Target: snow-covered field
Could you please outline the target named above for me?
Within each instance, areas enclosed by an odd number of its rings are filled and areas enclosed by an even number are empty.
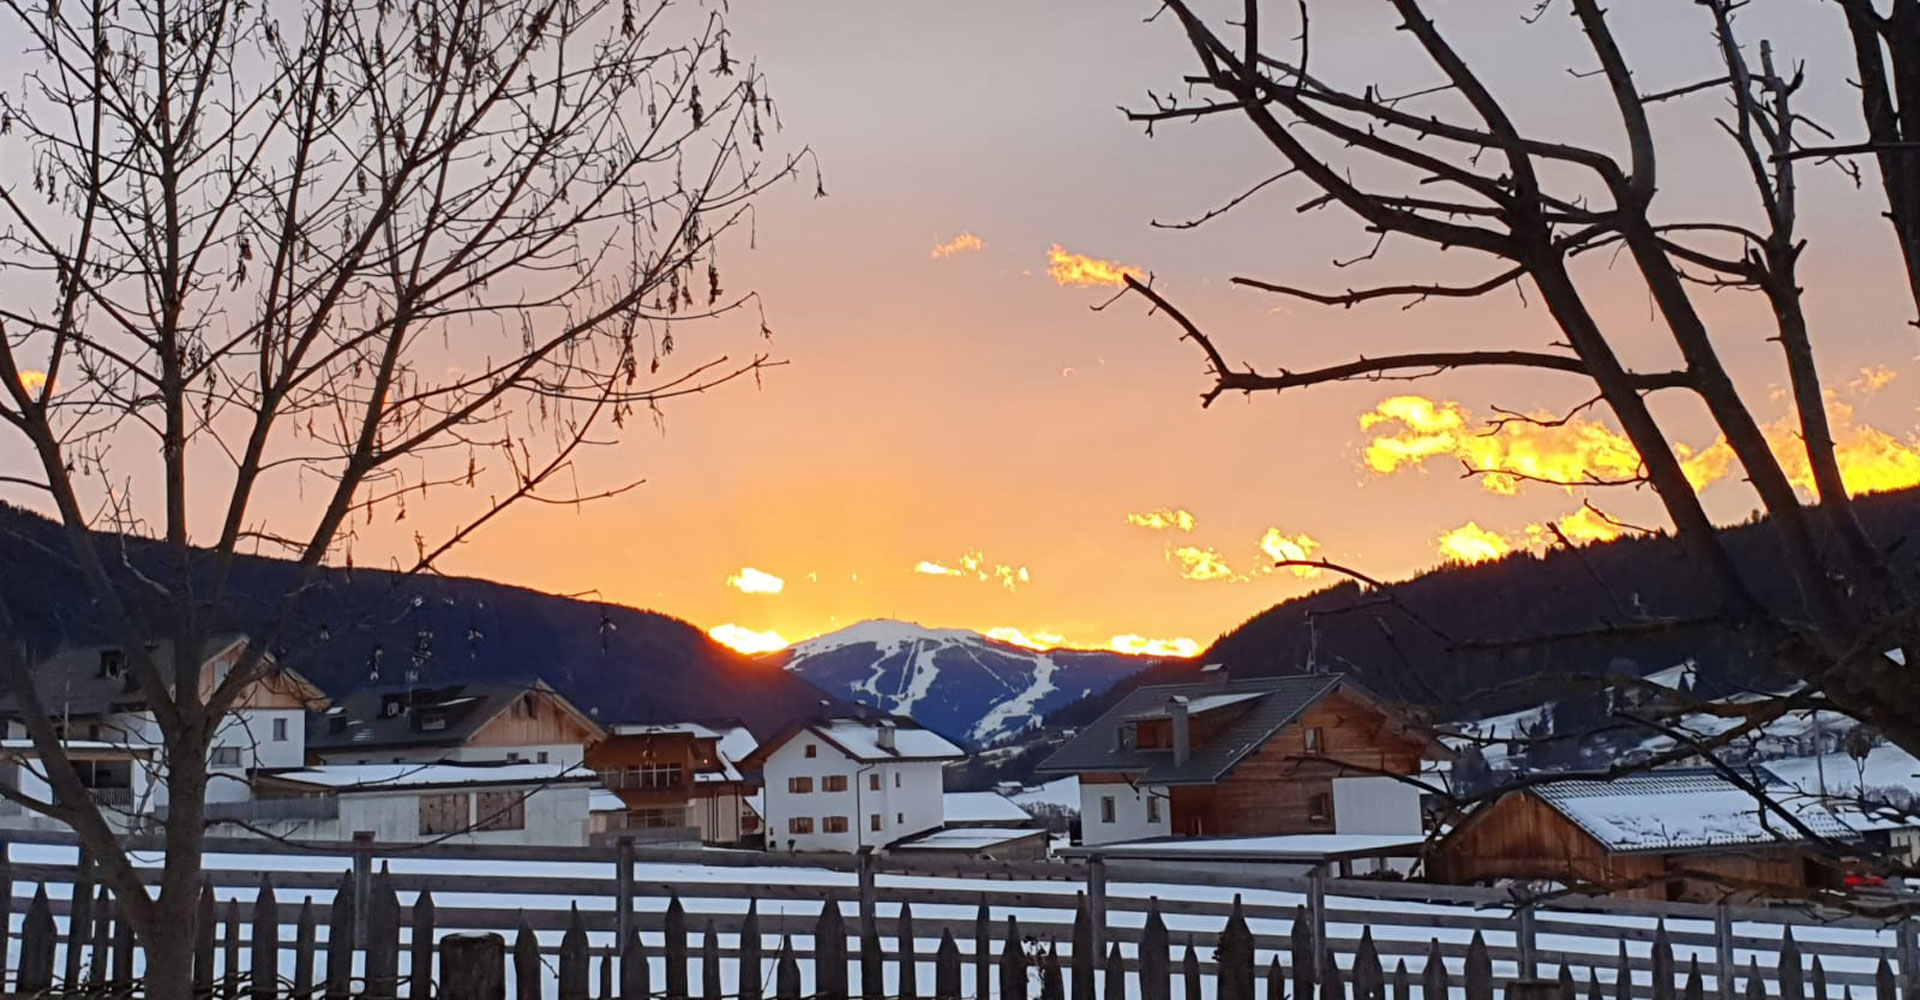
[[[764,857],[766,864],[727,864],[739,855],[715,855],[715,863],[641,861],[635,868],[638,922],[653,960],[653,983],[664,982],[660,921],[670,890],[679,892],[693,934],[693,989],[700,990],[698,950],[711,920],[722,954],[723,993],[735,985],[739,922],[754,897],[769,985],[773,956],[784,933],[803,954],[812,951],[812,925],[831,894],[851,928],[857,924],[856,877],[851,872]],[[401,904],[410,909],[423,882],[432,886],[440,934],[470,929],[511,934],[523,916],[534,926],[550,967],[571,908],[578,907],[587,921],[595,966],[612,947],[613,865],[597,861],[501,861],[404,853],[381,859],[395,879]],[[1070,928],[1082,884],[1078,880],[883,873],[877,879],[884,948],[889,957],[900,953],[896,924],[903,903],[912,906],[918,972],[923,991],[933,983],[932,959],[944,930],[953,933],[964,956],[971,954],[978,907],[988,904],[997,956],[1009,917],[1017,920],[1022,934],[1058,946],[1064,963],[1071,954]],[[1370,928],[1389,971],[1402,958],[1418,981],[1430,941],[1438,940],[1456,981],[1462,972],[1466,946],[1478,929],[1493,953],[1497,981],[1514,977],[1514,920],[1503,907],[1371,897],[1392,889],[1334,883],[1328,888],[1327,934],[1343,965],[1348,964],[1363,928]],[[1245,885],[1202,885],[1171,871],[1163,881],[1117,881],[1109,886],[1109,933],[1134,960],[1149,900],[1159,900],[1176,960],[1190,941],[1209,970],[1202,996],[1211,995],[1212,943],[1238,896],[1256,938],[1259,967],[1285,951],[1303,893],[1282,888],[1249,868]],[[1624,941],[1644,990],[1654,915],[1548,908],[1537,913],[1537,947],[1547,971],[1567,959],[1583,984],[1592,966],[1602,983],[1613,983],[1616,953]],[[218,854],[207,857],[219,900],[251,904],[263,871],[302,885],[275,888],[285,943],[294,939],[292,923],[303,900],[330,902],[329,884],[347,867],[343,856],[315,854]],[[1820,954],[1833,988],[1869,989],[1875,962],[1894,953],[1894,935],[1886,929],[1860,925],[1818,926],[1798,917],[1793,932],[1806,955]],[[27,902],[36,889],[34,865],[71,865],[74,854],[70,847],[14,843],[9,855],[16,868],[12,928],[16,935]],[[1735,923],[1737,968],[1754,961],[1770,977],[1783,925],[1763,918]],[[1710,978],[1716,961],[1711,922],[1695,908],[1689,918],[1668,921],[1680,968],[1696,955]],[[46,889],[58,908],[71,894],[68,886],[50,878]],[[889,960],[887,992],[896,993],[898,970]],[[281,974],[291,974],[291,954],[283,952]],[[972,992],[970,961],[963,985]]]

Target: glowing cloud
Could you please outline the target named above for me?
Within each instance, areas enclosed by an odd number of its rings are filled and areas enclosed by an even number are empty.
[[[727,578],[727,585],[743,593],[752,594],[778,594],[785,588],[785,581],[778,576],[750,567],[743,567],[739,572]]]
[[[984,240],[969,231],[963,231],[952,239],[932,247],[931,256],[936,259],[944,258],[965,252],[982,250],[985,246]]]
[[[1499,558],[1511,552],[1513,547],[1507,539],[1499,534],[1482,528],[1475,522],[1471,522],[1445,533],[1437,540],[1440,554],[1448,561],[1466,564],[1484,562]]]
[[[1173,508],[1126,514],[1126,524],[1158,531],[1174,529],[1184,532],[1192,531],[1196,522],[1193,514],[1183,509]]]
[[[1057,243],[1049,250],[1049,274],[1056,283],[1063,286],[1120,286],[1128,275],[1144,280],[1147,276],[1143,270],[1134,267],[1069,252]]]
[[[20,371],[20,383],[23,389],[30,394],[38,394],[47,383],[47,377],[46,372],[28,369]]]
[[[1591,508],[1584,507],[1555,521],[1556,525],[1568,540],[1575,543],[1601,542],[1610,541],[1624,534],[1624,530],[1617,524],[1609,520]],[[1536,526],[1529,526],[1529,535],[1534,535]]]
[[[1197,655],[1201,649],[1199,643],[1192,639],[1183,637],[1166,639],[1150,638],[1134,634],[1125,634],[1113,636],[1109,644],[1112,650],[1126,654],[1187,658]]]
[[[1488,491],[1512,496],[1525,478],[1564,484],[1630,480],[1640,475],[1641,457],[1628,439],[1600,422],[1582,417],[1561,421],[1546,414],[1536,415],[1541,420],[1556,419],[1552,425],[1513,419],[1494,429],[1478,430],[1471,413],[1455,402],[1439,402],[1413,394],[1388,398],[1360,418],[1360,428],[1376,433],[1365,449],[1364,460],[1375,473],[1388,474],[1435,457],[1449,457],[1483,473],[1479,480]]]
[[[1321,547],[1319,542],[1304,533],[1290,536],[1275,527],[1269,527],[1260,541],[1260,549],[1275,561],[1304,560],[1312,558],[1312,553]],[[1309,579],[1317,576],[1321,571],[1315,567],[1295,566],[1286,568],[1299,577]]]
[[[1903,489],[1920,483],[1920,442],[1913,439],[1903,441],[1884,431],[1857,422],[1852,406],[1829,399],[1828,409],[1836,456],[1843,482],[1849,495]],[[1765,434],[1791,482],[1810,493],[1815,489],[1812,470],[1796,421],[1789,418],[1769,425]]]
[[[1225,562],[1222,556],[1215,549],[1188,546],[1168,550],[1168,561],[1178,560],[1180,564],[1180,575],[1188,580],[1205,581],[1234,578],[1236,574]]]
[[[727,623],[710,628],[707,634],[716,641],[747,655],[771,652],[786,648],[789,644],[787,640],[776,632],[751,630],[732,623]]]
[[[1027,567],[993,562],[987,559],[982,551],[973,549],[959,558],[958,567],[930,560],[923,560],[915,565],[914,572],[919,574],[948,577],[961,577],[972,575],[980,582],[995,581],[1009,591],[1016,591],[1018,587],[1030,583],[1031,575]]]
[[[1067,642],[1064,636],[1055,633],[1041,632],[1027,633],[1013,627],[996,627],[987,630],[986,634],[989,638],[1002,642],[1038,651],[1045,651],[1061,647]]]

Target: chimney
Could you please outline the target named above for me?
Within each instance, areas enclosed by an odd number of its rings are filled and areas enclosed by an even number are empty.
[[[1190,755],[1190,738],[1189,703],[1187,697],[1176,695],[1169,698],[1167,708],[1170,724],[1175,766],[1183,766],[1188,762]]]
[[[896,729],[890,721],[882,720],[878,726],[876,736],[877,745],[882,749],[892,752],[897,750]]]

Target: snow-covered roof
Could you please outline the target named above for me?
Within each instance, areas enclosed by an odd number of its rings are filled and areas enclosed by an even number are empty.
[[[998,823],[1021,824],[1030,822],[1032,817],[1018,805],[1001,794],[991,791],[974,792],[947,792],[944,796],[944,817],[947,823]]]
[[[1801,842],[1806,838],[1748,791],[1714,770],[1703,769],[1661,769],[1606,781],[1549,782],[1531,791],[1611,851],[1622,852]],[[1818,836],[1841,840],[1853,839],[1856,833],[1828,810],[1804,798],[1766,772],[1755,769],[1754,780]]]
[[[116,752],[139,756],[150,755],[157,747],[148,744],[128,743],[94,740],[66,740],[60,745],[68,752]],[[32,739],[0,739],[0,751],[6,751],[13,756],[19,756],[22,751],[29,755],[38,755]]]
[[[600,812],[625,811],[627,807],[624,801],[615,793],[604,788],[594,788],[589,795],[589,812]]]
[[[1417,854],[1428,838],[1422,833],[1404,834],[1302,834],[1263,836],[1175,837],[1103,844],[1095,848],[1080,848],[1066,853],[1072,855],[1097,854],[1114,857],[1146,858],[1177,857],[1190,860],[1204,858],[1247,860],[1308,861],[1365,856],[1393,856],[1397,851],[1409,855]]]
[[[901,842],[895,849],[953,850],[957,851],[980,850],[1035,837],[1045,838],[1047,834],[1044,830],[1033,828],[1010,828],[973,827],[940,830]]]
[[[1079,779],[1077,775],[1070,775],[1036,786],[1030,786],[1010,796],[1011,800],[1024,808],[1040,805],[1058,806],[1077,811],[1080,807],[1080,794]]]
[[[725,759],[736,765],[747,758],[757,747],[758,741],[746,726],[732,726],[721,731],[718,745],[720,752]]]
[[[887,719],[855,719],[837,718],[810,725],[810,730],[841,749],[852,758],[861,761],[880,761],[906,759],[936,760],[965,759],[966,753],[960,747],[938,734],[924,728],[900,726]],[[889,749],[881,745],[881,732],[891,728],[895,747]]]
[[[1216,710],[1261,699],[1267,694],[1262,691],[1208,694],[1190,698],[1188,702],[1188,715],[1197,715]],[[1157,708],[1140,714],[1135,718],[1163,718],[1168,717],[1167,705],[1163,704]]]
[[[338,792],[377,791],[405,787],[459,785],[519,785],[589,782],[598,780],[593,772],[580,767],[551,763],[526,763],[495,765],[469,765],[445,763],[390,763],[386,764],[328,764],[271,774],[273,780],[329,789]]]
[[[612,727],[614,735],[660,735],[685,734],[700,738],[719,738],[720,733],[712,728],[698,722],[671,722],[667,723],[640,723],[618,724]]]

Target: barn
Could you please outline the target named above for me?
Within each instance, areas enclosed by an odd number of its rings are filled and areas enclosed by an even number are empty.
[[[1843,874],[1817,840],[1844,844],[1858,839],[1850,825],[1758,767],[1744,783],[1709,768],[1660,769],[1607,781],[1579,780],[1557,781],[1507,792],[1473,810],[1438,843],[1428,871],[1437,880],[1458,884],[1487,884],[1510,880],[1551,882],[1631,898],[1695,902],[1804,896],[1808,891],[1839,887]],[[1805,832],[1781,814],[1789,811]]]

